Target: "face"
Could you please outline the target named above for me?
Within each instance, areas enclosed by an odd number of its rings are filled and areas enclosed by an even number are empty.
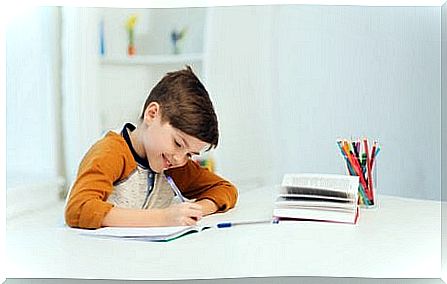
[[[147,158],[151,169],[158,173],[160,173],[167,169],[183,166],[193,155],[199,155],[201,151],[208,148],[209,144],[185,133],[173,127],[167,122],[162,122],[159,110],[156,110],[149,114],[147,121],[145,116],[145,123],[147,123],[147,127],[144,132],[143,137],[143,143]],[[152,107],[149,105],[148,109]]]

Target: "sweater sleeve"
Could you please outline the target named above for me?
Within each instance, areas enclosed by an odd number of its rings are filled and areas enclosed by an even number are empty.
[[[228,181],[204,168],[200,167],[196,162],[190,160],[185,166],[169,170],[168,174],[172,176],[179,188],[185,196],[190,199],[194,198],[198,200],[205,199],[210,199],[218,206],[218,212],[224,212],[235,206],[238,196],[238,192],[235,186]]]
[[[113,183],[118,180],[127,175],[129,171],[128,160],[129,162],[128,154],[124,151],[123,144],[115,139],[107,137],[94,144],[84,157],[79,167],[77,177],[72,187],[68,201],[65,210],[65,221],[70,227],[89,228],[97,228],[101,227],[102,221],[105,216],[113,206],[111,203],[105,202],[113,190]]]

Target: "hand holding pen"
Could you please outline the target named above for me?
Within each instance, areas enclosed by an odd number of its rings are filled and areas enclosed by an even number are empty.
[[[176,185],[172,178],[172,177],[169,176],[165,174],[166,179],[174,193],[179,199],[182,202],[193,202],[196,200],[190,200],[186,198],[182,195],[180,190],[179,189]]]
[[[198,204],[190,202],[181,202],[183,203],[173,204],[166,208],[162,209],[164,222],[162,223],[166,226],[191,226],[196,225],[197,221],[201,220],[203,215],[202,213],[201,206]]]
[[[180,200],[181,202],[185,202],[186,200],[182,195],[180,191],[176,185],[171,177],[167,175],[165,175],[166,179],[174,193]]]
[[[174,214],[183,219],[178,221],[183,225],[195,225],[196,222],[202,218],[203,214],[201,205],[194,203],[194,200],[189,200],[182,195],[181,192],[171,177],[165,174],[166,179],[169,184],[175,195],[182,203],[173,205],[172,205],[167,209],[172,208]]]

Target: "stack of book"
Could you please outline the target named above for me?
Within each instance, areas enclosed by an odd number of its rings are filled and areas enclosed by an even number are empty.
[[[297,220],[310,220],[334,222],[349,223],[356,224],[358,217],[358,194],[359,176],[324,174],[286,174],[283,179],[274,207],[273,216],[280,220],[294,219]]]

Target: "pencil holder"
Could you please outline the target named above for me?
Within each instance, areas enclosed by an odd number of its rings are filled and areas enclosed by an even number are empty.
[[[371,168],[371,177],[369,177],[367,165],[361,167],[363,172],[362,177],[359,176],[358,197],[358,205],[362,208],[377,208],[377,164],[375,161]],[[349,168],[350,166],[349,162],[347,162],[347,168],[348,174],[354,176],[358,176],[354,170]]]
[[[376,140],[370,150],[368,147],[368,142],[367,138],[363,138],[362,144],[360,138],[355,141],[351,142],[345,139],[337,141],[338,146],[345,161],[348,174],[350,175],[359,177],[358,198],[358,203],[360,207],[367,208],[376,208],[377,206],[377,163],[376,159],[380,149],[380,148]]]

